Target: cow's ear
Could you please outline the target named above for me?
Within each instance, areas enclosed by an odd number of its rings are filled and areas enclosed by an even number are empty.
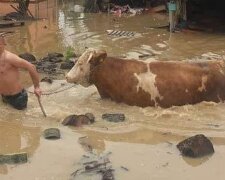
[[[103,62],[107,56],[107,55],[106,51],[102,50],[97,50],[99,51],[95,51],[93,54],[93,57],[91,58],[90,63],[94,65],[97,65]]]

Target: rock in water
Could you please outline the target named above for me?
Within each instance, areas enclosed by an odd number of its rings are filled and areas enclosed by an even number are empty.
[[[51,128],[44,130],[44,135],[45,139],[59,139],[60,137],[60,130],[56,128]]]
[[[28,159],[27,154],[28,153],[23,152],[21,153],[10,154],[0,155],[0,164],[6,164],[4,163],[10,164],[25,163],[26,163]]]
[[[178,144],[177,143],[177,147],[184,156],[192,157],[197,158],[195,157],[200,157],[214,153],[214,149],[212,144],[210,140],[208,138],[201,134],[194,136],[187,139],[183,141]]]
[[[29,53],[24,53],[22,54],[17,55],[19,56],[19,57],[24,59],[27,60],[27,61],[33,63],[31,62],[36,62],[36,57],[33,55]]]
[[[85,115],[70,115],[65,118],[62,122],[62,124],[66,126],[66,125],[70,125],[78,127],[80,127],[80,126],[89,124],[94,123],[95,119],[94,115],[90,113],[86,113]]]
[[[102,119],[104,119],[111,122],[123,122],[125,119],[125,115],[120,113],[110,114],[107,113],[102,115]]]

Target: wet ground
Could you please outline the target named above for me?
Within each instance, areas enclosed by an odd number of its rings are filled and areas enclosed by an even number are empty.
[[[176,180],[185,179],[203,179],[208,180],[214,178],[222,180],[225,174],[223,167],[225,160],[225,103],[208,103],[204,102],[194,105],[188,105],[166,109],[151,107],[143,108],[130,106],[101,99],[95,87],[84,88],[79,85],[60,93],[42,97],[42,102],[48,116],[44,119],[36,98],[33,94],[29,94],[28,110],[20,112],[0,102],[0,154],[22,152],[29,152],[29,162],[21,165],[0,165],[0,179],[6,180],[10,179],[39,180],[45,179],[66,180],[70,178],[70,174],[78,168],[78,163],[82,157],[86,153],[84,149],[78,142],[79,137],[86,137],[87,141],[97,154],[112,152],[109,157],[115,170],[115,179],[147,179],[157,180],[172,179]],[[44,56],[49,52],[59,52],[64,53],[68,47],[72,46],[77,53],[82,53],[86,47],[96,47],[105,49],[109,55],[133,58],[137,58],[141,55],[149,55],[142,60],[156,59],[163,60],[184,60],[189,59],[196,60],[201,59],[206,60],[211,58],[216,59],[224,58],[225,52],[224,44],[225,34],[217,34],[188,31],[171,34],[165,29],[153,28],[167,24],[167,16],[160,14],[147,14],[130,17],[126,16],[119,17],[107,14],[86,14],[73,12],[74,2],[67,4],[59,3],[56,7],[54,3],[50,6],[48,14],[44,13],[39,15],[48,19],[32,22],[28,22],[25,26],[12,28],[15,32],[7,37],[8,49],[18,54],[25,52],[31,52],[39,58]],[[183,158],[176,148],[176,144],[185,138],[202,132],[212,140],[215,150],[215,154],[209,157],[197,159]],[[61,121],[70,114],[84,114],[88,112],[94,113],[97,123],[79,128],[69,128],[61,126]],[[62,139],[53,141],[45,140],[42,136],[43,130],[49,127],[58,127],[61,131]],[[127,118],[123,123],[113,123],[107,122],[100,117],[104,113],[124,113]],[[132,37],[118,37],[108,36],[106,30],[132,31],[136,34]],[[41,83],[44,92],[53,91],[61,86],[62,81],[54,81],[52,85]],[[27,73],[21,72],[23,79],[23,84],[28,88],[31,82]],[[122,167],[126,167],[128,171]]]

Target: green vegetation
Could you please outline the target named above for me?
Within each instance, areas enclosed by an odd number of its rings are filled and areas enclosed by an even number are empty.
[[[74,57],[74,51],[73,47],[69,46],[70,47],[67,47],[65,54],[65,59],[67,62],[70,58]]]

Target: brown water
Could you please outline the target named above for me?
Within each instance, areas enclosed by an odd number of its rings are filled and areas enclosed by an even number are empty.
[[[22,152],[29,152],[29,162],[21,165],[0,165],[0,179],[47,180],[51,179],[62,180],[67,180],[72,172],[76,170],[76,165],[85,152],[78,143],[78,137],[87,136],[88,141],[97,153],[112,152],[110,159],[116,171],[116,179],[130,179],[157,180],[172,179],[176,180],[185,179],[204,179],[208,180],[214,178],[223,180],[225,174],[223,167],[225,160],[225,103],[208,103],[204,102],[194,105],[189,105],[165,109],[152,107],[143,108],[116,103],[109,100],[102,100],[95,87],[85,88],[78,85],[68,90],[57,94],[42,97],[42,101],[48,117],[44,118],[34,95],[29,94],[29,101],[27,111],[17,111],[0,102],[0,154]],[[72,11],[75,1],[67,4],[59,3],[57,7],[49,6],[49,13],[39,14],[47,19],[34,22],[28,22],[25,26],[13,28],[16,32],[7,37],[8,49],[18,54],[28,51],[40,58],[50,52],[64,52],[71,45],[77,53],[82,53],[86,47],[96,47],[105,49],[109,55],[136,58],[143,54],[154,54],[154,56],[146,57],[145,61],[153,59],[168,60],[200,59],[205,60],[211,57],[219,59],[225,56],[225,34],[209,34],[197,32],[185,32],[170,34],[167,30],[151,28],[167,24],[167,16],[148,14],[130,17],[119,17],[107,14],[90,14],[76,13]],[[175,145],[182,139],[202,132],[213,141],[215,152],[213,156],[195,160],[181,157]],[[71,114],[83,114],[90,111],[96,118],[96,123],[79,129],[63,127],[60,122],[67,116]],[[49,127],[57,127],[61,130],[62,140],[48,141],[42,137],[43,130]],[[122,123],[109,123],[101,119],[102,113],[125,113],[126,121]],[[110,29],[136,32],[135,36],[131,38],[125,37],[112,37],[107,35],[106,30]],[[44,91],[48,91],[58,89],[64,81],[56,81],[51,85],[44,83],[40,84]],[[27,87],[32,84],[26,72],[21,72],[23,77],[23,84]],[[122,170],[121,166],[127,167],[129,171]]]

